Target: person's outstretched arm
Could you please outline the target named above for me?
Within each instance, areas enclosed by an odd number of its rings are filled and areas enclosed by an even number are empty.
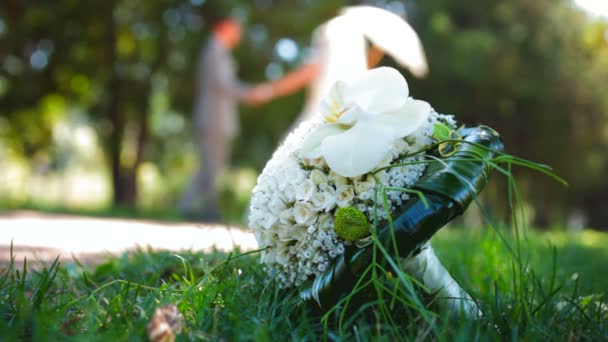
[[[266,102],[273,98],[285,96],[289,95],[303,88],[308,85],[317,77],[320,72],[320,65],[316,63],[306,63],[285,75],[281,78],[272,82],[265,83],[252,88],[249,93],[250,97],[260,102]]]
[[[311,83],[318,75],[320,71],[320,66],[316,63],[307,63],[288,73],[281,78],[269,84],[272,88],[273,96],[278,97],[289,95],[301,89]]]

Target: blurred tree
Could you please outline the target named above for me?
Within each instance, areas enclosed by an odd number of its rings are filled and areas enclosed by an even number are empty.
[[[431,78],[423,81],[412,80],[414,96],[430,100],[438,111],[456,113],[459,120],[468,123],[482,122],[497,128],[504,138],[508,152],[553,166],[559,174],[571,182],[570,192],[543,176],[526,174],[519,177],[528,199],[535,207],[534,222],[542,227],[554,222],[564,222],[570,210],[585,206],[586,193],[599,186],[606,188],[605,173],[607,164],[606,151],[606,98],[600,85],[605,82],[608,70],[606,66],[606,23],[590,23],[587,17],[567,0],[516,0],[487,2],[480,0],[457,2],[443,0],[417,1],[410,12],[427,50],[430,61]],[[607,226],[608,218],[597,220],[596,216],[605,215],[603,210],[587,206],[586,211],[594,227]],[[605,189],[602,203],[608,201]],[[503,201],[495,207],[506,207]]]
[[[2,54],[7,75],[1,77],[9,85],[2,97],[1,114],[8,120],[9,128],[3,137],[28,158],[49,153],[52,143],[52,128],[65,112],[65,108],[43,111],[50,99],[81,107],[87,111],[106,152],[106,161],[110,170],[115,205],[135,206],[137,198],[137,171],[145,156],[145,148],[149,139],[149,125],[150,103],[154,78],[164,76],[180,86],[174,87],[177,99],[191,93],[191,83],[187,61],[194,54],[203,33],[203,12],[194,5],[180,1],[157,2],[134,0],[117,0],[88,3],[66,0],[62,1],[29,3],[19,1],[7,1],[0,4],[0,13],[6,32],[2,37]],[[208,6],[210,15],[221,10],[220,4]]]
[[[228,0],[224,1],[182,0],[37,1],[3,0],[0,4],[0,140],[11,149],[37,163],[52,165],[60,158],[54,156],[53,129],[73,107],[81,109],[104,145],[105,157],[102,167],[111,173],[115,204],[132,206],[137,202],[138,168],[148,160],[166,177],[167,187],[183,186],[185,173],[192,148],[190,126],[196,61],[210,22],[229,13],[242,17],[248,30],[241,47],[236,51],[240,79],[256,82],[280,76],[283,71],[297,66],[306,56],[312,29],[332,16],[342,6],[360,1],[325,0]],[[564,220],[572,209],[583,209],[593,227],[607,227],[608,218],[602,204],[608,202],[608,156],[605,152],[608,144],[608,97],[603,89],[608,75],[607,22],[590,20],[568,0],[512,0],[455,2],[447,0],[377,1],[370,2],[404,12],[422,38],[430,63],[430,77],[422,81],[407,76],[413,96],[430,101],[439,112],[455,113],[461,121],[472,124],[482,122],[497,128],[504,136],[508,152],[554,166],[572,185],[566,191],[545,177],[527,173],[518,175],[528,201],[535,207],[535,220],[540,225]],[[242,108],[242,132],[232,153],[236,165],[261,169],[301,108],[303,98],[301,93],[258,108]],[[494,208],[506,207],[500,196],[496,196]]]

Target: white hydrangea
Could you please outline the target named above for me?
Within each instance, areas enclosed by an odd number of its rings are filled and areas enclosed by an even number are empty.
[[[419,179],[425,169],[425,164],[395,166],[379,172],[355,177],[344,177],[329,169],[323,157],[312,159],[301,158],[297,152],[306,137],[322,125],[323,121],[309,121],[302,124],[288,136],[269,161],[258,179],[250,205],[249,222],[260,247],[265,249],[262,253],[261,260],[268,274],[283,287],[297,286],[319,275],[326,270],[335,258],[344,253],[345,242],[334,233],[333,226],[335,212],[341,206],[356,206],[373,222],[375,216],[382,220],[387,220],[387,213],[384,207],[381,193],[376,194],[381,187],[409,188]],[[413,161],[422,160],[423,156],[404,158],[408,153],[417,151],[430,144],[435,122],[441,122],[455,129],[455,122],[452,116],[438,114],[432,111],[425,123],[413,133],[392,143],[388,152],[377,168]],[[394,190],[386,192],[390,214],[409,199],[409,193]]]

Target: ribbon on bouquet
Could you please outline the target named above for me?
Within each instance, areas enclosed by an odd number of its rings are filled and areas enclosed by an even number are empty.
[[[423,175],[412,188],[423,193],[426,202],[419,196],[413,197],[397,210],[399,214],[393,218],[393,222],[378,230],[378,238],[387,251],[394,251],[395,243],[398,255],[393,255],[394,258],[410,256],[440,229],[453,219],[463,213],[476,196],[480,193],[487,183],[492,169],[490,162],[503,147],[502,140],[497,132],[486,126],[459,129],[462,140],[454,154],[446,158],[437,157],[435,161],[430,162]],[[360,248],[354,244],[345,247],[345,252],[334,261],[327,270],[313,281],[304,285],[300,290],[300,297],[307,302],[315,302],[323,309],[329,309],[345,295],[351,292],[363,272],[371,263],[374,245],[370,244]]]

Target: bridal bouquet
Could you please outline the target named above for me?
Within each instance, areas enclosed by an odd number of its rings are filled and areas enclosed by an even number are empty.
[[[261,248],[261,260],[269,277],[277,281],[281,288],[302,287],[302,299],[315,301],[321,306],[326,305],[345,293],[370,259],[371,237],[373,233],[388,245],[390,240],[396,238],[400,257],[408,257],[403,270],[418,278],[432,291],[440,291],[445,297],[470,299],[447,273],[426,241],[442,226],[463,211],[487,180],[489,165],[478,161],[491,156],[492,149],[502,149],[499,135],[487,127],[457,130],[453,116],[436,113],[428,103],[408,97],[408,86],[404,78],[395,69],[383,67],[368,71],[363,77],[351,83],[337,82],[321,104],[318,119],[305,122],[287,137],[266,165],[253,192],[249,217],[249,223]],[[479,148],[485,143],[488,149]]]

